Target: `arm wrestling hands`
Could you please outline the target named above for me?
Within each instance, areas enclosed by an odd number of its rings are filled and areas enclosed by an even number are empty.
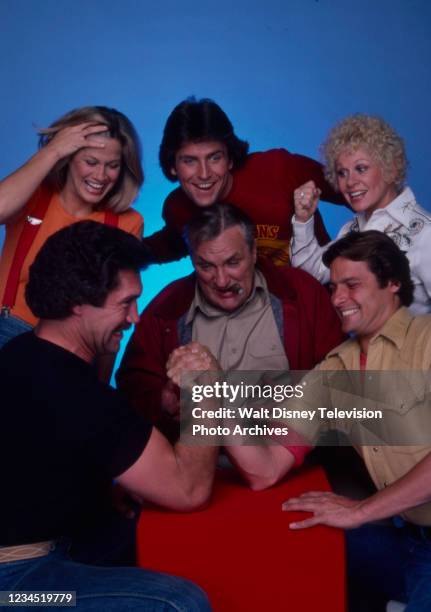
[[[224,450],[250,487],[254,490],[261,490],[269,487],[277,482],[294,466],[295,458],[286,448],[280,445],[247,445],[243,446],[236,444],[225,446]],[[205,380],[205,384],[211,384],[220,373],[220,366],[207,348],[196,342],[192,342],[173,351],[167,363],[167,373],[170,380],[168,384],[174,385],[191,386],[198,376],[202,383],[202,373],[207,371],[210,378]]]
[[[193,342],[179,347],[172,352],[168,359],[166,367],[168,380],[161,392],[161,409],[174,420],[178,421],[180,417],[180,404],[177,391],[182,382],[182,377],[184,377],[183,383],[186,385],[186,378],[190,378],[191,371],[195,372],[212,371],[216,372],[220,370],[220,366],[207,348],[196,342]]]
[[[170,381],[179,386],[189,386],[199,374],[203,372],[220,372],[220,366],[207,347],[202,345],[197,342],[192,342],[187,345],[181,346],[174,350],[169,357],[167,364],[167,374]]]
[[[252,445],[248,444],[242,445],[235,442],[224,447],[225,452],[250,487],[254,490],[263,490],[279,482],[295,464],[295,456],[284,446],[280,444],[273,444],[266,446],[262,444]],[[186,376],[186,372],[195,371],[195,375],[200,374],[199,382],[210,384],[215,381],[214,372],[220,370],[220,366],[208,349],[195,342],[177,349],[171,354],[167,365],[168,375],[174,384],[192,384],[192,380],[186,381],[181,377]],[[202,374],[206,371],[211,372],[210,378],[202,382]]]
[[[173,447],[161,432],[154,427],[147,445],[136,463],[117,478],[118,483],[135,495],[169,508],[181,511],[192,511],[204,507],[208,502],[210,497],[219,448],[211,444],[189,446],[178,441]],[[167,390],[167,394],[173,392],[173,385],[179,384],[183,388],[187,388],[203,377],[214,380],[219,374],[219,366],[208,350],[197,343],[193,342],[173,351],[167,362],[167,372],[171,385]]]

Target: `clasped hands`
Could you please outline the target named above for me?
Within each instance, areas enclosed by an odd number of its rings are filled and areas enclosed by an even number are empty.
[[[161,404],[162,410],[173,418],[178,419],[180,410],[177,388],[190,389],[198,380],[201,385],[203,373],[208,373],[208,378],[204,384],[211,384],[219,374],[220,370],[220,366],[208,348],[195,341],[174,350],[169,357],[166,365],[168,380],[161,392]]]

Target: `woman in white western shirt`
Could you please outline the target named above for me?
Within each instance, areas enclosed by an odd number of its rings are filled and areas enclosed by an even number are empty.
[[[410,309],[415,314],[431,312],[431,215],[416,202],[413,192],[404,184],[407,164],[403,141],[393,128],[380,118],[362,114],[346,117],[332,129],[322,147],[324,157],[326,179],[342,193],[348,203],[357,215],[340,229],[337,239],[350,231],[379,230],[389,235],[406,254],[409,259],[413,281],[415,286],[414,301]],[[295,214],[293,218],[292,265],[302,268],[324,283],[329,280],[329,271],[322,262],[322,254],[327,247],[320,247],[314,234],[314,216],[320,193],[312,180],[295,190]]]

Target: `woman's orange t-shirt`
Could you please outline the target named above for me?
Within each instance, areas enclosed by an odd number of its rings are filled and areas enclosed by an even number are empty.
[[[58,193],[53,192],[47,211],[24,262],[20,275],[15,305],[11,310],[12,315],[34,326],[38,321],[31,312],[26,303],[24,294],[29,274],[29,268],[41,247],[50,235],[63,228],[81,220],[92,220],[103,223],[105,215],[104,211],[97,211],[86,217],[78,218],[71,215],[62,207],[61,200]],[[0,305],[4,294],[5,287],[14,255],[23,226],[26,222],[27,216],[31,215],[36,204],[38,192],[36,192],[29,201],[18,218],[6,225],[6,234],[2,254],[0,260]],[[118,227],[140,238],[143,231],[143,218],[137,211],[130,209],[118,215]]]

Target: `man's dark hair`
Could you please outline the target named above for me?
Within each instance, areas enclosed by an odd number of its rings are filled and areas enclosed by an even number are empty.
[[[184,232],[184,238],[191,254],[204,242],[215,239],[227,229],[234,226],[238,226],[242,229],[247,245],[251,251],[255,244],[255,226],[249,217],[244,212],[234,205],[227,203],[217,203],[205,208],[190,222],[186,226]]]
[[[328,268],[337,257],[342,257],[354,261],[362,261],[366,262],[370,271],[376,276],[379,287],[383,288],[387,286],[390,281],[399,283],[400,287],[397,293],[403,306],[409,306],[413,300],[414,285],[411,278],[409,262],[405,253],[401,251],[392,239],[382,232],[375,230],[369,230],[362,232],[351,232],[333,243],[323,255],[323,262]]]
[[[232,162],[234,169],[238,168],[245,162],[249,147],[248,142],[239,139],[235,134],[232,124],[222,109],[213,100],[205,98],[198,100],[194,97],[190,97],[178,104],[173,110],[167,119],[159,152],[159,158],[161,169],[168,180],[174,182],[178,178],[171,172],[175,165],[175,156],[179,149],[187,143],[214,141],[221,142],[226,146],[229,158]]]
[[[26,289],[25,296],[28,305],[35,316],[42,319],[62,319],[71,315],[74,306],[88,304],[98,307],[103,305],[108,295],[118,284],[118,272],[124,270],[140,271],[149,263],[148,253],[138,238],[120,229],[92,221],[81,221],[64,228],[49,237],[40,250],[30,268],[29,279]]]

